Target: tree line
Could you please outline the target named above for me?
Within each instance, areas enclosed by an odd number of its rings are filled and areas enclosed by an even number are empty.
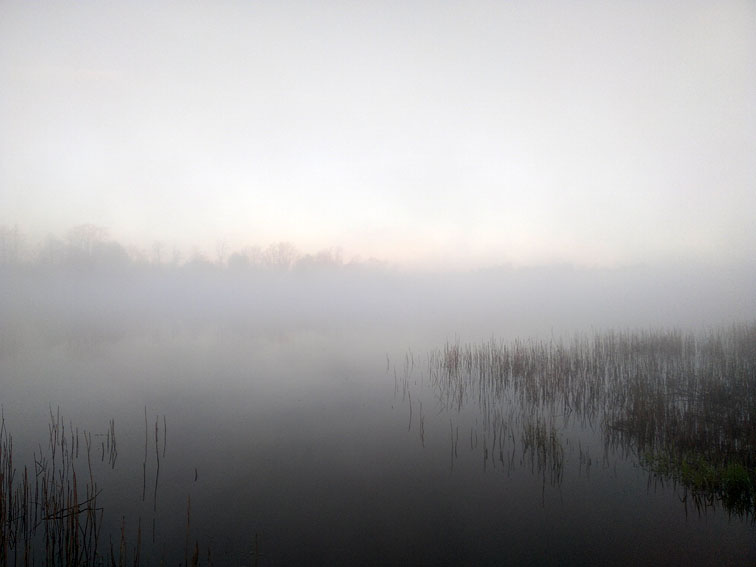
[[[177,268],[199,270],[260,271],[306,271],[363,266],[377,267],[381,263],[373,259],[365,261],[354,259],[345,262],[341,249],[336,248],[325,249],[314,253],[302,253],[292,243],[284,241],[271,244],[266,247],[252,245],[233,250],[224,242],[217,243],[213,254],[208,254],[195,247],[189,254],[156,240],[149,249],[123,244],[111,238],[107,228],[93,224],[81,224],[71,228],[61,237],[50,234],[37,244],[30,244],[18,226],[0,225],[0,267],[35,266],[77,269],[144,267]]]

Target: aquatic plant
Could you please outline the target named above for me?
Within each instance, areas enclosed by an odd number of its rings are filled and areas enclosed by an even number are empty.
[[[100,534],[101,509],[97,502],[100,491],[92,473],[92,435],[70,426],[67,432],[58,410],[54,415],[51,408],[49,430],[48,451],[34,454],[34,468],[32,473],[26,465],[18,479],[13,460],[13,440],[6,428],[4,416],[0,420],[0,565],[34,565],[38,561],[50,566],[98,565],[101,559],[97,552]],[[107,453],[108,463],[114,465],[117,455],[114,421],[111,421],[102,441],[102,461]],[[82,483],[73,464],[80,458],[80,440],[83,439],[88,474]]]
[[[567,341],[516,340],[507,344],[493,339],[481,344],[448,343],[428,355],[429,376],[441,408],[458,412],[468,404],[477,404],[489,434],[504,420],[510,428],[519,426],[523,446],[541,471],[551,470],[556,481],[561,478],[561,456],[555,419],[578,420],[581,425],[601,424],[607,446],[633,451],[639,461],[650,473],[671,478],[711,504],[718,500],[731,512],[753,516],[755,511],[756,477],[756,322],[707,331],[698,335],[677,330],[610,331],[589,337],[578,335]]]
[[[14,461],[13,437],[6,427],[4,415],[0,414],[0,566],[41,566],[80,567],[139,565],[143,559],[142,517],[137,518],[135,541],[128,538],[125,516],[121,516],[120,532],[114,543],[112,534],[103,534],[104,509],[99,502],[103,490],[98,484],[95,470],[99,460],[100,469],[115,468],[118,454],[114,420],[110,419],[104,433],[91,433],[66,424],[58,412],[51,409],[47,448],[33,452],[33,469],[25,465],[22,473]],[[154,487],[152,540],[155,544],[155,523],[161,450],[160,446],[159,423],[156,417],[154,429],[156,465]],[[193,555],[185,557],[184,565],[199,565],[199,544],[195,539]],[[165,457],[166,421],[163,417],[162,456]],[[187,549],[190,541],[190,507],[187,507]],[[208,549],[208,565],[212,563]]]

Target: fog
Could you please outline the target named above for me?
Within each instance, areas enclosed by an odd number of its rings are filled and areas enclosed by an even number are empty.
[[[61,565],[132,564],[190,564],[254,565],[756,564],[756,159],[756,3],[750,1],[426,2],[61,2],[1,0],[0,16],[0,479],[0,565]]]
[[[313,6],[297,2],[200,4],[187,9],[179,4],[2,2],[0,18],[0,225],[22,227],[34,241],[89,221],[108,227],[116,240],[149,249],[155,240],[176,245],[186,257],[196,245],[215,255],[216,242],[228,241],[230,248],[288,240],[304,251],[342,246],[346,254],[438,269],[561,263],[612,266],[667,262],[671,258],[709,263],[747,261],[756,253],[753,223],[756,138],[756,19],[752,1],[673,1],[652,7],[622,2],[589,2],[579,5],[479,2],[438,7],[434,2]]]
[[[78,461],[65,443],[56,448],[82,471],[95,469],[102,542],[126,533],[121,555],[150,565],[185,556],[189,540],[217,561],[237,564],[263,553],[270,564],[500,564],[502,553],[517,563],[560,564],[564,562],[634,565],[653,562],[717,565],[722,563],[721,538],[731,542],[724,559],[755,557],[752,521],[711,500],[689,517],[686,485],[668,483],[649,469],[633,439],[611,441],[604,417],[556,401],[527,404],[518,384],[541,379],[539,374],[513,375],[513,390],[471,390],[464,382],[454,383],[453,404],[445,397],[438,353],[483,347],[478,361],[489,361],[489,345],[506,341],[547,366],[567,354],[590,357],[593,333],[634,331],[624,339],[653,349],[624,363],[655,379],[682,368],[681,380],[692,379],[712,361],[678,367],[662,345],[688,345],[683,334],[648,334],[663,328],[713,337],[725,374],[752,380],[753,361],[731,358],[734,347],[753,336],[752,322],[756,314],[755,265],[651,264],[617,268],[584,268],[562,265],[521,268],[502,266],[476,270],[410,270],[375,261],[345,260],[337,250],[304,254],[286,243],[226,251],[215,259],[139,253],[87,225],[19,254],[8,244],[0,272],[0,378],[3,431],[12,432],[13,463],[33,463],[44,472],[44,441],[62,426],[76,447],[80,430],[96,432],[94,465]],[[549,426],[551,449],[533,448],[530,435]],[[718,339],[718,329],[732,327],[739,341]],[[117,465],[104,426],[118,438]],[[609,388],[623,388],[622,372],[606,382]],[[661,352],[665,370],[654,372]],[[571,368],[585,367],[586,361],[577,357]],[[607,535],[596,545],[596,529]],[[606,415],[623,410],[610,404]]]
[[[375,261],[344,260],[337,249],[304,255],[287,243],[227,251],[214,262],[200,256],[165,261],[156,250],[149,261],[146,254],[129,255],[124,245],[99,235],[93,224],[73,229],[66,239],[49,240],[26,259],[9,253],[0,268],[3,283],[0,304],[5,339],[21,332],[39,333],[52,341],[78,340],[113,340],[159,328],[182,328],[241,332],[274,337],[296,332],[369,333],[399,333],[410,348],[415,340],[425,347],[450,338],[477,340],[492,336],[509,339],[517,336],[560,337],[573,333],[620,329],[673,327],[692,331],[749,320],[756,316],[756,271],[753,264],[716,265],[676,262],[630,266],[622,268],[590,268],[561,265],[516,268],[504,266],[475,270],[410,270]],[[73,237],[88,230],[91,238],[85,241]]]

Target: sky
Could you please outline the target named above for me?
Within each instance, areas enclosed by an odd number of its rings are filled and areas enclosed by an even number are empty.
[[[288,240],[303,252],[339,246],[347,257],[371,257],[406,265],[462,267],[564,263],[602,267],[679,260],[735,264],[756,256],[756,3],[752,1],[568,2],[19,2],[1,0],[0,11],[0,225],[19,225],[31,241],[85,222],[104,226],[116,240],[148,248],[155,241],[212,252],[221,241],[230,248]]]

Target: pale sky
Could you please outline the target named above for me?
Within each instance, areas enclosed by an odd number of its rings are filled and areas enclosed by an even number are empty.
[[[116,240],[147,247],[154,241],[213,250],[219,240],[232,247],[286,240],[305,252],[337,246],[352,254],[409,264],[464,266],[566,262],[587,265],[618,265],[674,259],[733,263],[756,256],[756,2],[664,1],[527,2],[37,2],[1,0],[0,5],[0,224],[17,224],[32,238],[87,222],[105,226]]]

